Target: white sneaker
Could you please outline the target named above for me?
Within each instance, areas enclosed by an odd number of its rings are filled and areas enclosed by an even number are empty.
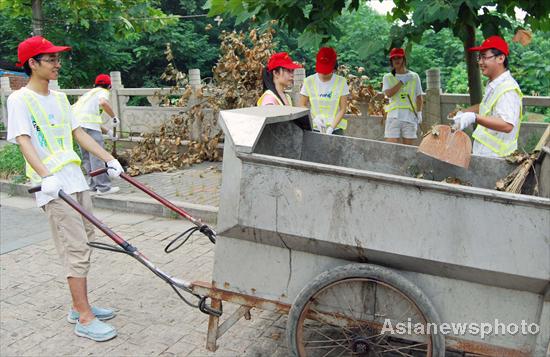
[[[96,195],[101,195],[112,194],[117,192],[121,189],[118,187],[114,186],[109,189],[110,190],[105,191],[101,191],[97,190],[96,193]]]

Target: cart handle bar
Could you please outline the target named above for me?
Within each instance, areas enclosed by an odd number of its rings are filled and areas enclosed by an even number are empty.
[[[104,224],[91,213],[84,208],[68,194],[61,190],[58,193],[59,197],[104,233],[122,248],[120,252],[128,254],[143,264],[156,275],[170,285],[182,300],[192,307],[196,307],[202,312],[210,315],[219,317],[223,312],[209,307],[206,303],[207,296],[201,296],[192,292],[191,288],[192,284],[186,281],[178,279],[166,273],[159,269],[145,256],[139,252],[137,248],[133,246],[118,235]],[[194,305],[187,301],[176,288],[177,287],[193,295],[199,299],[199,303]],[[93,247],[117,252],[118,248],[95,242],[87,244]],[[27,191],[30,193],[35,193],[41,191],[41,186],[34,186]]]
[[[200,232],[204,234],[215,244],[217,233],[208,226],[204,224],[199,220],[194,218],[184,210],[178,207],[163,197],[159,195],[143,184],[133,178],[129,175],[123,172],[119,176],[126,181],[131,184],[158,201],[166,207],[177,213],[188,220],[192,223],[199,227]],[[102,174],[107,172],[109,168],[103,168],[91,172],[88,174],[92,177]]]

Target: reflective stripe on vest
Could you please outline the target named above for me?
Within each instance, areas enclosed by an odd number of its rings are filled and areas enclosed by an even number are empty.
[[[23,100],[31,114],[36,125],[37,135],[43,137],[49,155],[41,159],[42,163],[47,167],[50,173],[54,173],[60,170],[67,164],[73,162],[79,165],[81,161],[77,154],[73,151],[73,145],[71,123],[68,121],[70,112],[70,105],[65,95],[61,93],[52,91],[51,92],[55,97],[62,114],[58,124],[54,124],[50,123],[46,111],[33,94],[29,91],[25,91],[22,96]],[[34,171],[30,165],[26,161],[26,176],[36,183],[41,181],[41,177]]]
[[[491,114],[494,107],[501,96],[505,93],[513,90],[517,92],[520,98],[520,115],[517,124],[518,127],[514,138],[510,139],[502,139],[498,137],[498,132],[488,129],[479,124],[478,125],[472,136],[473,138],[494,152],[500,157],[508,156],[517,149],[517,145],[521,123],[522,111],[522,101],[523,95],[518,85],[513,81],[507,80],[499,84],[495,89],[495,93],[488,104],[484,102],[480,103],[479,113],[483,116],[487,116]]]
[[[108,90],[101,87],[96,87],[83,95],[72,107],[73,112],[78,119],[81,123],[102,124],[103,122],[100,112],[98,107],[95,113],[82,113],[81,111],[85,104],[97,93],[103,90],[106,91]]]
[[[391,98],[391,102],[384,107],[386,113],[399,109],[408,109],[415,113],[416,109],[416,99],[414,93],[416,86],[416,78],[413,77],[413,79],[409,81],[403,86]],[[395,76],[391,75],[389,78],[390,86],[393,87],[399,83],[399,80]],[[407,94],[410,96],[413,107],[411,107]]]
[[[257,102],[257,106],[261,106],[266,95],[270,95],[274,97],[275,98],[278,105],[285,105],[279,98],[277,95],[270,90],[266,90],[258,100]],[[291,97],[287,94],[285,92],[285,96],[289,104],[289,106],[292,106],[292,102]]]
[[[343,77],[333,74],[335,76],[335,80],[331,89],[332,94],[330,98],[321,98],[319,95],[318,86],[316,85],[315,76],[309,76],[304,81],[306,92],[309,98],[311,114],[313,118],[318,117],[322,117],[326,125],[330,126],[337,114],[345,82]],[[344,130],[347,128],[347,120],[343,117],[337,127]],[[320,130],[314,123],[314,130]]]

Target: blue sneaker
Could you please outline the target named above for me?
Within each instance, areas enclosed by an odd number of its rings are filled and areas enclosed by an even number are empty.
[[[98,319],[103,321],[111,319],[115,317],[115,313],[112,309],[96,307],[92,306],[91,311],[92,309],[92,312]],[[79,312],[78,312],[72,308],[71,308],[67,316],[67,319],[69,323],[75,324],[79,318]]]
[[[77,336],[88,338],[98,342],[106,341],[111,339],[117,336],[116,329],[112,326],[99,320],[100,319],[96,318],[89,323],[85,325],[81,324],[77,319],[76,324],[74,331]]]

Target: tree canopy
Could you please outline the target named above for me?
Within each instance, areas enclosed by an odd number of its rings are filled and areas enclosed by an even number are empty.
[[[390,42],[386,48],[387,52],[391,47],[402,45],[406,40],[420,42],[425,32],[429,30],[437,32],[447,28],[462,41],[468,72],[469,87],[472,101],[478,103],[481,98],[481,83],[479,71],[473,54],[468,54],[466,49],[476,44],[476,29],[480,29],[485,37],[497,34],[502,34],[504,30],[518,25],[515,19],[516,9],[524,10],[525,16],[521,25],[544,31],[550,30],[550,1],[510,0],[501,1],[487,0],[460,0],[444,1],[394,0],[395,5],[388,17],[393,23],[390,33]],[[317,1],[303,0],[291,0],[282,2],[277,0],[246,0],[242,1],[222,0],[209,0],[206,5],[210,15],[225,14],[235,16],[238,22],[257,17],[261,20],[278,19],[291,30],[301,31],[299,45],[327,43],[333,38],[342,38],[343,32],[338,24],[344,11],[358,11],[362,2],[358,0],[321,0]]]

